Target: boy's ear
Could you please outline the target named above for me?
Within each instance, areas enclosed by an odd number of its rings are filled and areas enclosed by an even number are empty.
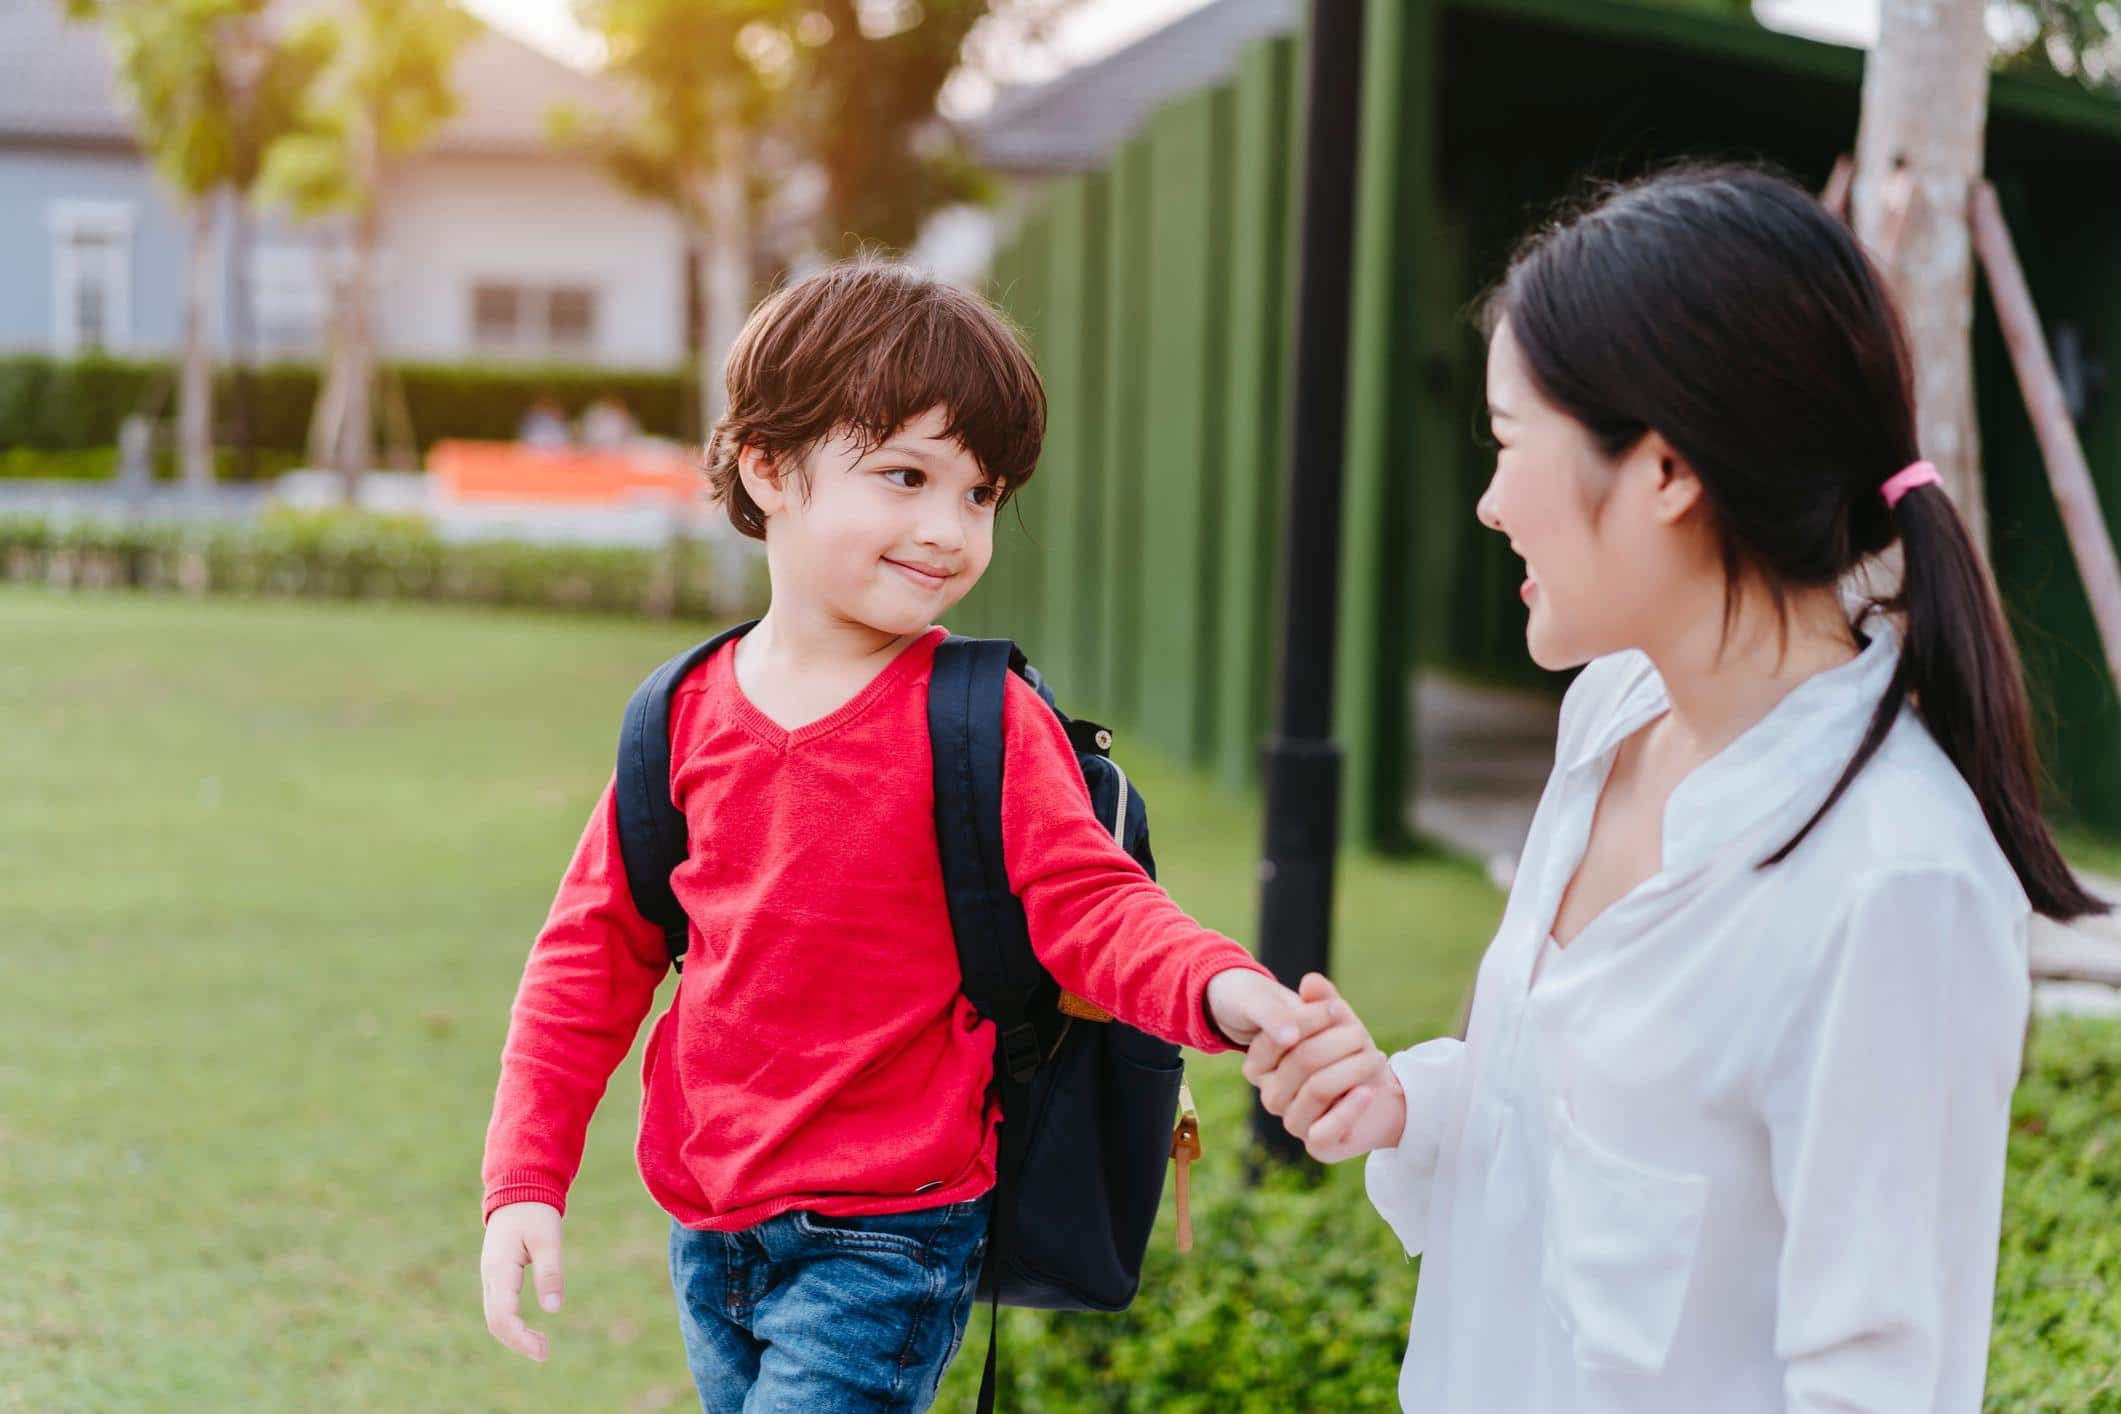
[[[786,507],[788,491],[786,479],[773,460],[759,447],[747,445],[738,450],[738,471],[745,490],[762,515],[770,517],[782,511]]]

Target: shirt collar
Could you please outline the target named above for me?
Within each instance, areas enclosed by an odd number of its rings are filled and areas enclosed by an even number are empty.
[[[1762,718],[1680,782],[1668,802],[1663,821],[1663,873],[1687,872],[1712,858],[1733,841],[1803,811],[1815,810],[1847,767],[1897,669],[1900,641],[1885,615],[1872,612],[1857,625],[1870,640],[1854,660],[1811,677],[1791,691]],[[1651,666],[1628,689],[1568,769],[1573,772],[1604,762],[1623,740],[1670,708],[1662,676]],[[1803,821],[1789,818],[1787,828],[1792,831]]]

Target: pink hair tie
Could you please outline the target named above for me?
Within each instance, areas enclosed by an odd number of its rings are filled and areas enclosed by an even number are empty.
[[[1911,490],[1928,485],[1940,484],[1941,478],[1934,464],[1925,459],[1913,463],[1887,480],[1882,487],[1882,495],[1889,509],[1895,508],[1901,499]]]

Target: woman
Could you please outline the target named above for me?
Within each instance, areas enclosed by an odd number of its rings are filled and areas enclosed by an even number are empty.
[[[1674,171],[1615,191],[1526,244],[1490,303],[1488,387],[1498,466],[1478,513],[1524,560],[1530,655],[1550,670],[1587,664],[1564,703],[1557,754],[1504,918],[1481,969],[1467,1041],[1436,1040],[1382,1063],[1351,1019],[1280,1055],[1264,1043],[1247,1062],[1274,1107],[1322,1158],[1369,1151],[1369,1194],[1424,1266],[1400,1396],[1419,1411],[1976,1410],[1982,1401],[2008,1120],[2026,1016],[2028,909],[2062,920],[2105,908],[2072,878],[2041,819],[2020,670],[1990,580],[1933,468],[1918,459],[1906,336],[1884,285],[1850,233],[1798,187],[1751,169]],[[1851,574],[1898,545],[1905,577],[1886,603],[1848,596]]]

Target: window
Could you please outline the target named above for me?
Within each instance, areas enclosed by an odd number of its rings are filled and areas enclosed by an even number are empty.
[[[249,276],[256,351],[266,359],[289,359],[314,356],[322,349],[330,318],[329,253],[318,247],[289,243],[259,245],[251,254]]]
[[[480,285],[474,288],[473,301],[474,341],[482,349],[511,349],[521,341],[521,311],[523,291],[513,286]]]
[[[130,340],[130,262],[134,212],[129,203],[100,201],[60,201],[52,204],[46,217],[53,245],[53,345],[61,356],[124,349]]]
[[[597,292],[589,287],[490,282],[479,282],[472,289],[472,331],[475,348],[486,355],[521,358],[584,357],[594,350]]]
[[[592,346],[594,331],[594,292],[586,288],[563,287],[550,290],[547,306],[547,323],[548,343],[557,350],[586,354]]]

